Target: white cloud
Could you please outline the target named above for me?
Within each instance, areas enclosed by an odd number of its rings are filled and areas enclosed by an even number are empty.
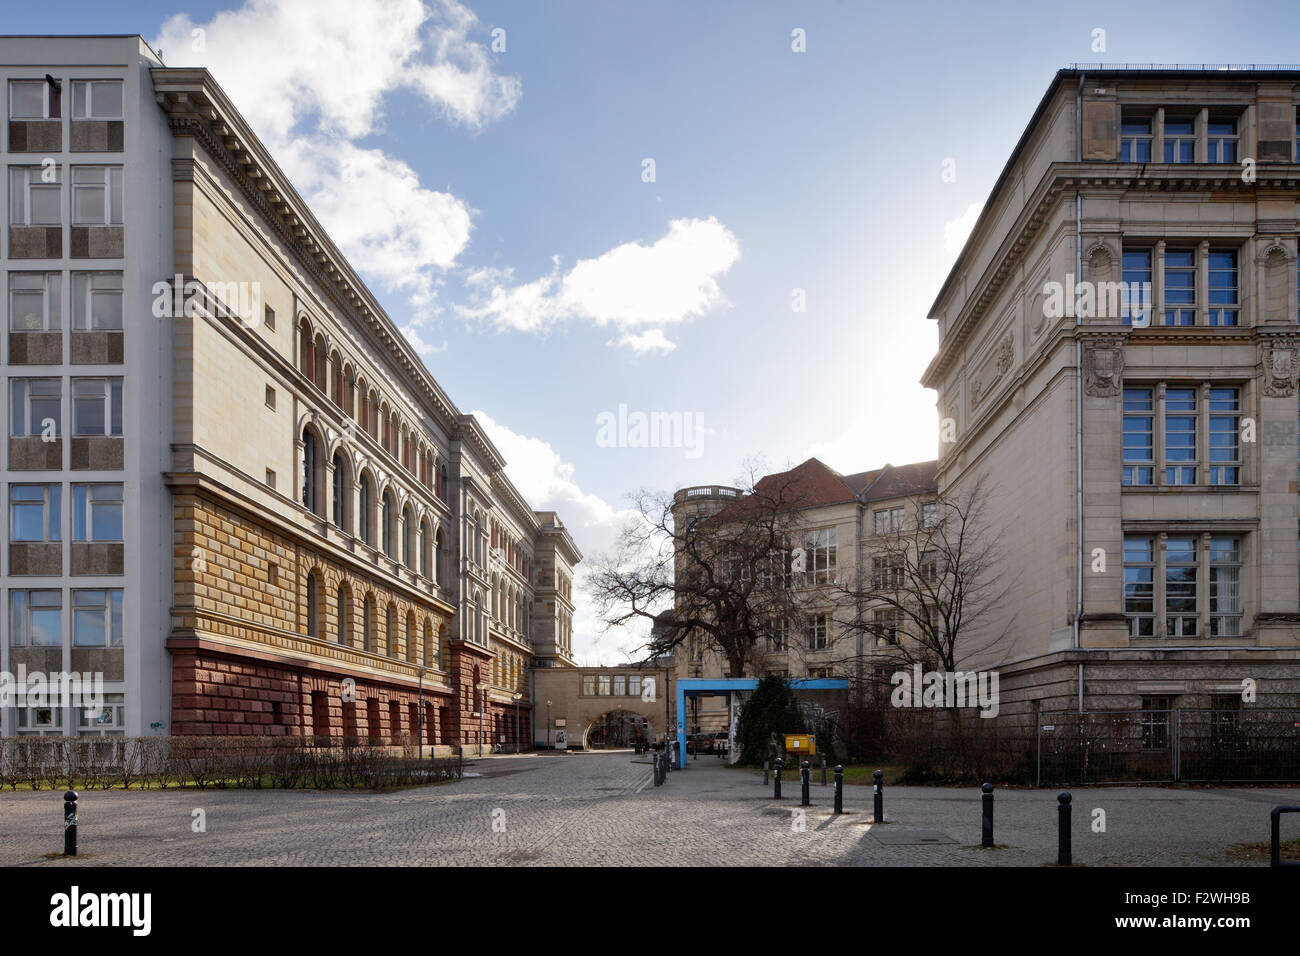
[[[946,222],[943,227],[944,237],[944,247],[948,255],[955,257],[961,250],[976,222],[982,209],[982,203],[973,203],[959,216]]]
[[[621,528],[635,513],[630,510],[619,510],[597,495],[583,491],[575,479],[575,469],[547,442],[520,434],[497,422],[485,412],[477,410],[473,413],[506,461],[506,475],[533,509],[556,511],[585,557],[575,573],[574,652],[585,661],[620,662],[647,638],[648,628],[631,627],[603,633],[596,605],[586,585],[586,578],[595,557],[614,550]]]
[[[519,78],[497,75],[487,49],[474,38],[483,28],[473,13],[455,0],[250,0],[237,10],[219,12],[204,24],[180,13],[164,22],[154,43],[170,66],[205,66],[214,75],[351,262],[387,290],[407,294],[421,321],[434,315],[438,274],[453,266],[469,241],[474,211],[456,196],[423,187],[409,164],[354,141],[383,129],[385,96],[402,89],[415,90],[429,106],[454,123],[476,130],[512,111],[522,94]],[[202,30],[202,48],[196,49],[195,30]]]
[[[725,298],[717,281],[740,257],[739,243],[733,233],[715,218],[671,220],[667,233],[650,245],[627,241],[593,259],[581,259],[564,275],[556,257],[552,274],[520,285],[508,285],[512,274],[481,271],[469,279],[471,290],[491,286],[490,291],[478,294],[473,305],[457,307],[463,316],[490,324],[496,328],[541,333],[568,319],[586,320],[598,326],[615,325],[623,335],[617,342],[641,350],[670,350],[672,346],[659,327],[637,335],[638,328],[676,324],[704,314],[724,304]]]
[[[612,340],[606,345],[615,345],[628,347],[638,354],[658,352],[665,354],[675,349],[676,344],[668,340],[661,329],[654,328],[639,334],[626,334],[617,340]]]

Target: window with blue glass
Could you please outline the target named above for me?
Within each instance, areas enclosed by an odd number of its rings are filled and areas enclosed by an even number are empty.
[[[1136,317],[1138,326],[1150,325],[1149,311],[1151,306],[1152,254],[1151,249],[1125,249],[1122,253],[1122,277],[1124,288],[1123,323],[1132,326]]]
[[[1164,162],[1169,163],[1193,163],[1195,159],[1195,144],[1194,119],[1190,117],[1166,118],[1164,125]]]
[[[1124,612],[1129,624],[1130,637],[1155,637],[1155,580],[1154,539],[1150,537],[1130,537],[1124,537],[1123,545],[1124,569]]]
[[[1123,389],[1123,485],[1149,485],[1153,483],[1154,466],[1153,426],[1154,418],[1153,388],[1129,388]]]
[[[1239,322],[1238,254],[1236,250],[1211,249],[1209,253],[1208,274],[1208,321],[1210,326],[1237,326]]]
[[[1196,440],[1197,392],[1196,388],[1167,388],[1165,403],[1165,483],[1169,485],[1191,485],[1196,483],[1197,444]]]
[[[1197,636],[1199,630],[1197,555],[1197,539],[1193,537],[1169,537],[1166,542],[1165,553],[1165,598],[1166,636],[1172,638]]]
[[[1238,154],[1237,119],[1216,118],[1209,121],[1207,125],[1207,162],[1212,163],[1236,163]]]
[[[1209,442],[1208,457],[1209,483],[1213,485],[1237,485],[1240,481],[1240,389],[1233,387],[1216,387],[1209,390]]]
[[[1152,118],[1133,116],[1126,113],[1121,121],[1121,141],[1120,158],[1121,162],[1140,162],[1145,163],[1151,161],[1152,135]]]
[[[1164,297],[1165,311],[1164,325],[1169,326],[1195,326],[1196,310],[1196,250],[1192,248],[1178,249],[1166,249],[1164,275]]]

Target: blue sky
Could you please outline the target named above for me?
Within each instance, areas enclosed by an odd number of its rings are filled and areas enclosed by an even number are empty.
[[[630,490],[732,481],[755,456],[774,470],[814,454],[845,473],[935,457],[934,395],[916,384],[936,341],[925,314],[981,205],[1056,69],[1074,62],[1292,62],[1299,8],[1290,3],[1136,4],[756,2],[426,2],[415,0],[270,0],[237,4],[71,1],[57,6],[15,5],[6,10],[6,33],[139,33],[161,48],[168,65],[202,64],[212,70],[460,408],[484,413],[516,484],[536,506],[558,508],[590,558],[609,547]],[[627,410],[688,413],[706,428],[698,449],[605,447],[597,441],[597,415]],[[634,638],[599,632],[579,579],[575,643],[583,660],[615,662]],[[791,50],[795,29],[805,31],[806,52]],[[1105,30],[1105,52],[1093,50],[1096,28]],[[945,159],[954,160],[955,181],[941,178]],[[654,182],[644,182],[644,160],[654,159]]]

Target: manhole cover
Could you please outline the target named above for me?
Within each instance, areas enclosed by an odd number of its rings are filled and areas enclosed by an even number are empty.
[[[881,844],[890,845],[954,844],[958,841],[939,831],[929,830],[901,830],[890,827],[873,828],[870,832]]]

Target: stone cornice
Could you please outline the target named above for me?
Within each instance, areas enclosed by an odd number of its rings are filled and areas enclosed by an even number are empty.
[[[950,324],[937,353],[921,377],[921,383],[928,388],[938,388],[940,378],[951,368],[962,346],[974,333],[990,304],[994,301],[1021,258],[1021,254],[1039,232],[1052,206],[1065,194],[1080,190],[1144,191],[1154,193],[1180,193],[1237,192],[1248,198],[1265,189],[1300,195],[1300,165],[1285,163],[1260,164],[1256,168],[1256,180],[1250,184],[1241,180],[1241,167],[1221,164],[1181,164],[1055,163],[1048,168],[980,278],[974,283],[959,316]]]
[[[165,112],[172,136],[192,138],[224,169],[275,235],[292,251],[308,275],[328,294],[336,308],[382,345],[393,365],[405,372],[410,386],[449,429],[460,413],[328,235],[253,132],[205,68],[156,68],[150,70],[159,107]],[[174,174],[185,178],[184,168],[173,163]]]

